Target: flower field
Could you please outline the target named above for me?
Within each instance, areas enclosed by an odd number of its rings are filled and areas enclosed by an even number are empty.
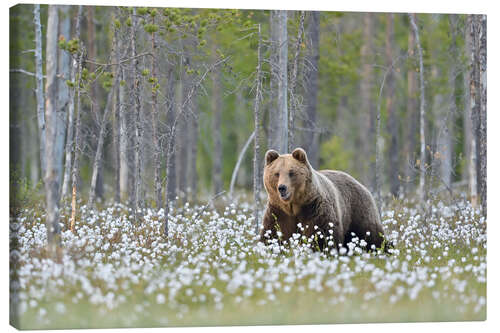
[[[342,254],[327,254],[311,251],[311,243],[298,237],[284,246],[276,243],[266,246],[257,242],[251,204],[242,201],[209,208],[186,205],[174,211],[170,219],[168,239],[162,235],[163,212],[146,211],[137,223],[127,206],[111,203],[96,210],[80,207],[75,234],[69,230],[69,211],[62,211],[62,250],[60,260],[52,260],[46,256],[46,233],[42,206],[34,205],[19,212],[10,222],[10,279],[11,323],[19,328],[72,328],[284,324],[484,320],[486,316],[486,222],[463,197],[433,202],[425,211],[410,202],[393,202],[383,209],[382,219],[386,233],[395,245],[390,255],[374,251],[363,251],[363,241],[349,245]]]

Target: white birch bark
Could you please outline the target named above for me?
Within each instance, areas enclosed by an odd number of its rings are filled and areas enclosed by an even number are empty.
[[[59,187],[57,171],[56,148],[55,144],[57,133],[57,90],[58,82],[57,78],[58,48],[58,10],[57,6],[49,5],[48,10],[47,35],[46,58],[46,71],[47,75],[46,86],[46,106],[45,104],[46,130],[45,144],[46,150],[46,168],[44,176],[47,212],[46,220],[48,247],[49,253],[54,254],[60,242],[59,209]]]
[[[288,45],[287,22],[287,10],[280,10],[278,16],[279,20],[278,27],[278,50],[279,54],[278,63],[278,71],[279,75],[278,84],[278,111],[280,115],[280,131],[279,135],[280,139],[279,150],[280,154],[286,153],[288,148],[288,105],[287,107],[288,99],[288,75],[287,71],[288,61]]]
[[[259,23],[258,28],[258,41],[257,58],[256,91],[254,105],[254,148],[253,171],[253,180],[254,202],[254,214],[255,232],[258,234],[260,219],[259,213],[260,209],[260,195],[261,181],[259,176],[261,167],[259,159],[260,153],[260,106],[262,85],[261,74],[262,61],[261,56],[261,27]]]
[[[425,91],[424,72],[423,57],[419,34],[418,27],[416,23],[416,14],[408,14],[410,20],[410,24],[414,33],[415,37],[415,43],[417,50],[419,61],[419,72],[420,94],[420,114],[419,118],[420,126],[420,154],[419,169],[420,173],[419,178],[419,189],[418,187],[419,196],[422,202],[425,200],[425,183],[426,161],[426,155],[425,150],[426,146],[425,133]]]
[[[75,93],[77,86],[75,83],[75,78],[78,67],[78,54],[74,54],[71,60],[71,67],[70,80],[74,86],[70,89],[69,96],[68,114],[67,131],[67,135],[65,151],[64,176],[62,190],[62,198],[66,197],[68,194],[72,164],[73,145],[74,135],[74,125]],[[80,24],[82,12],[82,5],[78,6],[78,11],[76,19],[75,32],[75,38],[79,40],[80,38]]]
[[[42,35],[40,19],[40,5],[36,4],[34,7],[35,38],[35,56],[36,78],[36,89],[37,111],[37,118],[40,147],[40,164],[42,176],[43,178],[45,174],[46,157],[45,140],[46,123],[45,125],[45,105],[43,85],[43,73],[42,50]]]
[[[297,36],[294,49],[294,57],[290,83],[290,105],[289,120],[288,129],[289,127],[288,136],[288,152],[293,150],[295,142],[295,115],[298,110],[298,100],[296,94],[296,83],[298,72],[298,68],[300,52],[300,48],[302,43],[304,30],[304,25],[305,13],[303,10],[300,14],[299,25]]]
[[[70,77],[70,56],[68,52],[62,49],[58,48],[58,65],[57,74],[58,78],[57,89],[57,113],[56,122],[57,120],[56,131],[57,131],[55,145],[56,163],[58,182],[60,185],[63,180],[63,172],[64,154],[66,138],[66,133],[68,117],[68,106],[70,98],[69,88],[66,82]],[[59,28],[58,39],[62,37],[67,41],[70,39],[70,25],[69,6],[61,5],[58,6],[59,16]]]

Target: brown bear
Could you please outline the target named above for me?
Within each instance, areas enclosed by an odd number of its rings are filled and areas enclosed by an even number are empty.
[[[333,243],[338,249],[350,242],[355,235],[360,241],[365,240],[367,249],[375,247],[380,248],[383,243],[384,235],[383,229],[375,202],[369,190],[345,172],[330,170],[317,171],[312,168],[308,160],[306,152],[301,148],[297,148],[290,154],[282,154],[270,149],[265,156],[265,165],[263,178],[268,197],[267,207],[263,220],[263,225],[260,235],[260,240],[266,243],[271,239],[287,240],[295,233],[317,241],[312,247],[321,250],[331,248]]]

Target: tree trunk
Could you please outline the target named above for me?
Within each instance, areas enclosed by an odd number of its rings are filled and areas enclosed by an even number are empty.
[[[270,66],[270,77],[269,102],[268,111],[269,115],[268,124],[268,131],[267,145],[269,149],[280,150],[280,130],[279,132],[280,124],[280,114],[278,109],[276,88],[278,88],[279,76],[278,70],[279,48],[278,32],[279,28],[278,23],[280,11],[274,10],[270,10],[270,54],[269,58]]]
[[[119,123],[119,145],[120,149],[119,153],[120,189],[120,201],[124,203],[131,199],[133,191],[132,187],[136,182],[128,178],[133,175],[133,171],[130,170],[132,155],[130,152],[133,140],[131,137],[130,124],[130,109],[129,105],[132,105],[127,100],[130,91],[129,89],[130,75],[130,71],[119,65],[120,84],[118,88],[118,104],[119,108],[118,112],[120,116]],[[129,56],[129,48],[123,40],[123,35],[118,34],[117,46],[121,57],[128,58]],[[129,37],[130,31],[130,27],[124,27],[124,35]]]
[[[261,186],[260,171],[261,167],[260,162],[260,122],[261,124],[260,115],[261,89],[262,88],[261,73],[261,27],[259,23],[258,28],[258,47],[257,52],[258,60],[257,58],[256,79],[256,90],[254,106],[254,148],[253,171],[253,180],[254,202],[255,233],[258,234],[260,219],[259,215],[260,209],[260,194]]]
[[[477,187],[473,181],[474,177],[476,173],[473,161],[474,161],[472,153],[473,147],[471,146],[475,146],[475,137],[473,131],[470,91],[471,65],[470,61],[471,49],[471,41],[469,24],[467,15],[466,23],[466,27],[464,35],[464,46],[466,58],[466,64],[463,77],[464,105],[464,111],[462,115],[464,120],[465,136],[464,144],[465,158],[465,168],[463,174],[463,179],[467,182],[468,188],[468,194],[472,204],[478,203],[476,202],[472,202],[472,199],[477,200]]]
[[[118,75],[115,75],[113,85],[108,93],[107,99],[104,111],[101,120],[99,131],[97,146],[93,164],[93,169],[90,188],[89,199],[89,207],[93,209],[96,195],[96,189],[98,173],[98,170],[100,170],[102,162],[103,148],[107,125],[108,121],[108,117],[112,107],[114,93],[117,87],[118,83]]]
[[[304,143],[310,164],[314,168],[318,168],[319,134],[317,131],[317,114],[318,92],[319,56],[320,57],[319,49],[320,31],[320,12],[314,11],[310,13],[310,21],[308,27],[308,35],[310,36],[311,44],[310,48],[311,52],[310,65],[312,69],[308,72],[308,80],[309,84],[307,92],[306,123],[305,127],[309,130],[304,135]]]
[[[451,189],[453,173],[454,133],[455,116],[457,111],[456,98],[457,93],[455,88],[456,84],[456,77],[458,72],[456,64],[459,62],[458,53],[456,42],[456,32],[454,31],[456,23],[456,16],[450,15],[449,19],[450,21],[451,43],[449,50],[448,50],[452,60],[450,64],[448,76],[448,83],[450,88],[450,92],[447,96],[446,101],[448,105],[444,106],[442,112],[440,114],[444,113],[444,117],[440,125],[441,129],[438,138],[438,149],[440,160],[440,169],[441,181],[445,186],[446,188]]]
[[[425,150],[426,146],[425,141],[425,89],[424,74],[423,55],[420,40],[419,34],[418,27],[416,23],[416,14],[409,14],[410,24],[414,32],[419,61],[419,71],[420,93],[420,149],[419,172],[420,172],[419,179],[419,195],[422,202],[424,202],[426,197],[425,188],[425,183],[426,161]]]
[[[255,130],[249,137],[240,152],[238,156],[237,162],[233,170],[233,171],[230,184],[229,193],[229,198],[233,197],[234,186],[236,181],[237,176],[244,156],[248,148],[252,142],[255,142],[254,138],[255,136]]]
[[[282,154],[287,153],[288,147],[288,109],[287,105],[288,101],[288,76],[287,72],[288,58],[288,45],[287,22],[287,10],[284,10],[279,11],[278,36],[278,71],[279,75],[278,84],[278,111],[280,116],[279,137],[280,138],[279,145],[279,152]]]
[[[57,104],[58,108],[57,113],[57,131],[55,144],[56,162],[58,182],[61,185],[63,178],[63,168],[66,133],[67,123],[68,119],[67,110],[70,98],[69,93],[69,88],[66,82],[70,77],[71,68],[70,63],[70,54],[66,51],[59,48],[58,55],[58,73]],[[69,12],[70,6],[58,6],[61,18],[59,21],[59,31],[58,38],[64,37],[67,42],[70,38],[70,29],[71,29]]]
[[[157,50],[158,46],[156,40],[156,36],[154,32],[151,35],[152,59],[152,71],[151,73],[154,81],[152,84],[152,130],[153,152],[154,178],[155,204],[158,211],[162,206],[162,186],[160,178],[161,170],[161,153],[160,149],[158,127],[159,123],[158,110],[158,96],[157,91],[159,87],[157,70],[158,64]],[[152,24],[155,24],[154,17],[152,19]]]
[[[487,66],[486,51],[487,45],[486,36],[487,34],[486,15],[481,15],[476,19],[478,20],[479,36],[479,74],[480,112],[479,135],[479,173],[480,177],[479,182],[479,190],[481,202],[482,213],[486,218],[487,212],[487,71],[486,73]]]
[[[45,104],[43,86],[43,72],[42,49],[42,35],[40,19],[40,5],[34,5],[35,40],[35,56],[36,78],[36,89],[37,111],[37,118],[39,138],[40,148],[40,162],[42,177],[45,176],[46,155],[45,142],[46,132],[45,113]]]
[[[143,197],[142,190],[142,143],[141,106],[140,94],[141,84],[140,86],[141,76],[139,65],[139,60],[137,57],[137,40],[138,24],[135,7],[133,10],[133,34],[131,40],[134,73],[133,99],[134,111],[134,130],[135,134],[134,151],[134,178],[135,182],[134,191],[134,210],[136,223],[140,207],[142,208]]]
[[[118,65],[116,69],[114,74],[117,78],[119,86],[116,88],[116,92],[113,99],[113,142],[114,146],[113,153],[115,178],[115,182],[114,201],[119,204],[120,200],[120,195],[121,191],[120,186],[120,174],[121,176],[120,167],[120,154],[121,150],[120,145],[121,138],[120,131],[121,127],[120,100],[120,95],[121,71],[121,67],[122,66]],[[120,47],[118,29],[114,28],[114,33],[115,46],[114,55],[114,62],[119,63],[121,51]],[[115,11],[115,19],[118,19],[118,7]]]
[[[298,72],[299,59],[304,30],[304,23],[305,13],[303,10],[300,15],[299,25],[297,35],[294,51],[295,51],[290,83],[290,110],[288,128],[289,126],[288,139],[288,151],[292,151],[294,147],[295,137],[295,115],[298,110],[298,102],[296,94],[296,84]]]
[[[395,79],[394,70],[390,69],[387,77],[386,104],[388,116],[388,130],[390,135],[389,148],[389,165],[388,170],[390,182],[390,192],[394,197],[398,197],[399,193],[399,175],[398,136],[398,125],[394,99],[395,97]],[[394,56],[393,47],[395,43],[394,38],[394,14],[387,14],[386,18],[387,22],[386,33],[386,48],[385,52],[386,58],[386,67],[392,67],[393,60]]]
[[[372,99],[372,88],[374,77],[372,60],[373,46],[373,13],[365,13],[363,16],[363,43],[361,49],[361,53],[362,71],[360,87],[361,102],[362,146],[361,148],[364,156],[363,175],[363,182],[371,187],[372,190],[375,189],[375,178],[370,170],[374,170],[374,158],[373,143],[375,139],[375,108]]]
[[[95,6],[87,6],[87,31],[88,57],[92,60],[96,60],[96,37],[94,21],[95,11]],[[90,84],[90,91],[89,93],[92,106],[91,110],[93,110],[95,114],[94,115],[97,122],[98,126],[92,128],[93,135],[92,138],[98,138],[99,124],[101,121],[99,111],[101,108],[99,102],[101,100],[100,95],[101,89],[98,89],[97,81],[95,81]],[[97,179],[95,193],[98,198],[102,198],[103,194],[103,182],[101,165],[97,171]],[[94,73],[96,69],[96,65],[92,62],[88,62],[88,68],[90,73]]]
[[[165,202],[164,204],[166,209],[170,207],[170,203],[175,201],[176,195],[176,186],[175,177],[176,173],[175,156],[175,139],[172,133],[173,132],[177,109],[175,105],[175,90],[174,75],[171,68],[170,70],[169,77],[169,81],[167,89],[167,95],[170,102],[168,105],[166,119],[167,117],[167,144],[165,160],[166,158],[166,167]]]
[[[212,158],[213,165],[212,176],[213,190],[215,195],[221,192],[223,187],[222,178],[222,165],[223,161],[222,140],[221,120],[223,107],[221,91],[223,88],[220,70],[218,67],[214,72],[213,87],[212,108],[213,116],[212,131],[214,152]],[[213,43],[212,54],[215,62],[216,53],[215,51],[216,47],[215,40]]]
[[[415,72],[413,66],[413,58],[415,54],[415,38],[413,33],[411,30],[408,35],[408,51],[410,59],[408,64],[407,83],[407,99],[406,122],[406,129],[407,137],[405,147],[405,180],[404,182],[407,194],[413,188],[411,180],[414,178],[415,172],[413,166],[415,162],[416,138],[416,134],[418,121],[417,106],[417,85]]]
[[[75,136],[73,146],[73,159],[71,175],[72,179],[72,208],[70,229],[73,233],[75,231],[76,215],[76,203],[77,185],[79,169],[79,164],[81,149],[80,141],[81,131],[81,107],[80,90],[81,82],[82,64],[82,60],[83,52],[80,50],[77,55],[77,80],[75,83],[76,90],[75,129]],[[77,33],[81,32],[80,31],[80,25],[82,13],[82,7],[80,4],[78,11],[78,18],[76,26]]]
[[[197,176],[197,165],[198,143],[199,128],[198,123],[198,108],[199,110],[198,102],[195,97],[191,103],[192,107],[192,117],[188,118],[190,119],[189,123],[190,129],[189,131],[190,135],[190,155],[188,169],[189,167],[188,177],[191,196],[190,200],[196,202],[197,198],[198,177]]]
[[[57,158],[55,145],[57,133],[57,94],[58,84],[57,75],[58,53],[58,7],[53,5],[49,5],[48,10],[47,35],[46,58],[46,73],[47,77],[46,84],[46,106],[45,104],[46,130],[45,144],[46,150],[46,171],[44,176],[47,211],[46,220],[48,247],[49,253],[54,255],[60,243],[59,208],[59,186],[57,170]]]
[[[75,85],[69,91],[68,119],[67,126],[67,135],[65,152],[64,176],[62,190],[62,197],[65,198],[69,193],[70,179],[72,167],[72,156],[74,152],[73,148],[74,132],[74,124],[75,102],[75,92],[77,88],[75,82],[75,78],[78,67],[77,61],[78,57],[78,53],[72,56],[71,65],[70,81]],[[82,6],[78,6],[78,12],[76,17],[75,34],[75,38],[79,40],[80,38],[80,24],[82,12]]]
[[[118,94],[118,104],[119,108],[118,112],[120,116],[119,123],[119,145],[120,149],[119,153],[120,187],[120,201],[125,203],[128,198],[129,182],[129,162],[128,164],[129,156],[129,137],[127,116],[128,114],[128,109],[125,102],[126,90],[126,84],[120,83]],[[119,74],[121,80],[125,81],[124,72],[121,68]],[[119,46],[121,43],[119,39]]]
[[[471,202],[473,207],[476,207],[478,202],[478,192],[479,172],[478,168],[479,142],[478,134],[479,130],[480,104],[479,84],[480,78],[479,78],[478,39],[478,32],[475,15],[468,15],[468,20],[467,24],[470,35],[470,67],[471,67],[469,80],[470,102],[470,108],[472,124],[471,156],[470,167],[470,174]]]

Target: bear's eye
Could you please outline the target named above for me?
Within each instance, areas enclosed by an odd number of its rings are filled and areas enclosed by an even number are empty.
[[[289,177],[291,177],[295,176],[295,173],[292,171],[289,172]]]
[[[279,173],[275,173],[274,175],[275,177],[279,177]]]

